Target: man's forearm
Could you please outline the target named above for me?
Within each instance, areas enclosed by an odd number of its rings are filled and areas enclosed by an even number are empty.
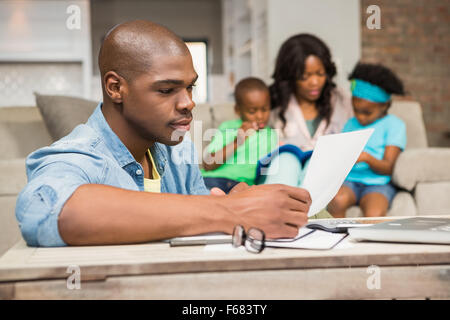
[[[59,217],[58,226],[61,237],[68,245],[82,245],[136,243],[169,238],[176,236],[185,236],[215,231],[230,232],[234,226],[230,216],[225,208],[220,206],[215,196],[194,196],[170,194],[160,194],[125,190],[104,185],[88,184],[78,188],[64,206]],[[214,208],[214,212],[210,209]]]
[[[304,189],[275,184],[248,187],[236,192],[231,192],[227,195],[214,195],[206,196],[165,194],[131,191],[104,185],[89,184],[80,186],[67,201],[59,215],[58,228],[61,237],[68,245],[93,245],[137,243],[212,232],[223,232],[230,233],[238,223],[247,229],[253,227],[264,230],[267,238],[292,238],[298,234],[298,228],[307,223],[307,214],[311,201],[309,193]]]

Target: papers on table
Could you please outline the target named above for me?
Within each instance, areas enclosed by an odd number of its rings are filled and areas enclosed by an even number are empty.
[[[344,233],[332,233],[320,230],[313,230],[305,228],[302,228],[299,230],[306,229],[307,234],[302,236],[294,239],[284,240],[284,239],[269,241],[265,242],[266,247],[291,248],[304,249],[311,249],[322,250],[331,249],[348,235]]]
[[[373,132],[373,129],[362,130],[337,134],[326,135],[319,137],[314,149],[302,187],[309,191],[312,199],[312,203],[308,213],[308,217],[313,216],[321,210],[326,207],[336,194],[361,153],[368,140]]]
[[[265,247],[280,248],[309,249],[323,250],[332,249],[348,235],[343,233],[332,233],[319,230],[314,230],[304,227],[299,229],[299,232],[296,238],[292,239],[277,239],[275,240],[269,239],[265,241]],[[205,236],[187,237],[183,237],[184,243],[179,242],[175,245],[182,245],[207,244],[204,249],[206,251],[229,251],[238,250],[242,251],[246,249],[242,246],[238,248],[231,247],[230,238],[223,238],[224,242],[220,243],[217,241],[219,236],[203,235]]]

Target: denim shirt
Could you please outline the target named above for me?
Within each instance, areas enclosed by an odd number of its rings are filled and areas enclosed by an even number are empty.
[[[22,235],[29,246],[66,246],[58,231],[58,217],[64,205],[78,187],[85,184],[99,184],[117,187],[129,190],[144,191],[144,170],[109,126],[105,119],[101,110],[102,104],[100,103],[86,123],[78,126],[68,135],[48,147],[41,148],[27,156],[26,165],[28,183],[19,195],[16,204],[16,215]],[[158,171],[161,177],[161,192],[168,193],[202,195],[209,194],[198,167],[197,154],[191,141],[185,138],[182,143],[175,146],[168,146],[156,143],[150,148]]]

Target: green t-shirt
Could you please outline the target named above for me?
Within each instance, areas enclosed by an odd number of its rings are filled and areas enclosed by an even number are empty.
[[[233,156],[231,156],[219,167],[214,170],[208,171],[201,169],[203,177],[215,177],[226,178],[241,182],[245,182],[249,185],[255,184],[257,161],[269,153],[278,146],[278,141],[276,131],[268,127],[257,131],[246,139],[245,143],[238,147]],[[221,149],[225,146],[233,142],[237,135],[238,130],[242,124],[242,119],[224,121],[219,127],[208,148],[208,153],[213,153]]]

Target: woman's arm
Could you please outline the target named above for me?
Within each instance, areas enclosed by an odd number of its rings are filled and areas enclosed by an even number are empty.
[[[386,146],[384,154],[383,159],[379,160],[366,152],[362,152],[360,156],[356,162],[366,162],[372,170],[379,174],[386,175],[392,175],[393,169],[396,161],[398,157],[401,152],[400,148],[396,146]]]

